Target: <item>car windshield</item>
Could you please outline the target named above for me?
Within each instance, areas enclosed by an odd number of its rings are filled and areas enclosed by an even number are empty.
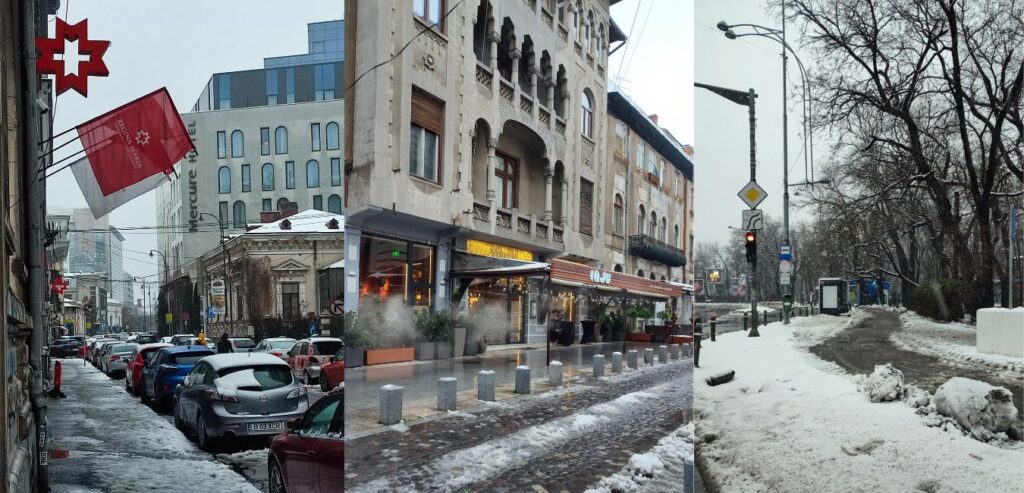
[[[150,343],[155,342],[157,341],[157,337],[153,335],[140,335],[136,337],[136,341],[140,343]]]
[[[286,386],[292,383],[293,377],[289,367],[281,365],[262,365],[251,367],[236,367],[223,369],[218,373],[220,385],[237,388],[243,390],[270,390]]]
[[[183,365],[193,365],[203,358],[213,354],[209,352],[198,352],[194,353],[181,353],[173,355],[171,359],[174,364]]]
[[[290,349],[294,346],[295,342],[294,340],[281,340],[277,341],[269,341],[268,344],[271,349]]]
[[[143,358],[146,365],[150,364],[153,359],[157,353],[157,351],[155,350],[151,350],[143,353]]]
[[[320,341],[316,342],[313,342],[314,350],[314,354],[319,355],[332,355],[336,353],[342,347],[342,343],[339,341]]]
[[[232,341],[234,347],[243,349],[255,347],[255,342],[249,339],[236,339]]]
[[[138,345],[132,344],[127,345],[120,345],[114,346],[111,350],[112,353],[119,354],[129,354],[133,352]]]

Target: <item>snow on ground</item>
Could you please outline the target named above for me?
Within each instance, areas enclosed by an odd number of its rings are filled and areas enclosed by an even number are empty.
[[[200,485],[204,488],[219,493],[259,493],[259,490],[223,464],[207,459],[184,456],[180,459],[147,457],[143,456],[128,456],[98,452],[80,452],[74,454],[79,465],[87,470],[104,485],[99,488],[106,493],[135,493],[139,491],[179,491],[183,485]],[[60,475],[51,479],[54,493],[66,493],[86,491],[79,485],[62,484]]]
[[[936,391],[934,398],[935,409],[941,414],[953,418],[964,428],[977,438],[985,440],[999,434],[1004,434],[1001,438],[1005,440],[1005,434],[1018,418],[1018,412],[1012,401],[1012,394],[1006,388],[993,386],[985,382],[961,377],[954,377],[939,387]]]
[[[716,343],[702,346],[702,366],[694,371],[694,406],[697,413],[697,461],[704,469],[704,482],[720,485],[721,491],[749,493],[775,491],[799,492],[866,491],[1024,491],[1024,474],[1019,467],[1024,459],[1024,447],[996,447],[965,436],[925,426],[925,419],[904,403],[871,403],[848,375],[826,370],[819,360],[805,350],[810,341],[840,330],[860,315],[855,311],[851,318],[823,316],[798,318],[788,327],[773,322],[760,331],[761,338],[750,338],[743,332],[723,334]],[[728,369],[737,371],[733,382],[714,387],[706,386],[704,378]]]
[[[685,478],[684,469],[693,465],[693,441],[694,423],[690,422],[662,439],[648,452],[635,454],[630,458],[628,464],[617,473],[602,479],[597,485],[589,489],[584,493],[629,493],[645,491],[681,491],[686,490],[681,485]]]
[[[976,328],[967,324],[934,321],[912,312],[904,312],[900,316],[902,324],[901,330],[893,333],[890,339],[900,348],[934,356],[955,363],[971,365],[983,365],[1008,374],[1012,378],[1024,378],[1024,358],[1017,358],[1003,355],[978,353],[976,343]]]

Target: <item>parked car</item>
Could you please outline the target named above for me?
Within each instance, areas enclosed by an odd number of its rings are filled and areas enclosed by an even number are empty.
[[[67,358],[77,355],[79,344],[77,340],[71,339],[59,339],[50,343],[49,348],[49,356],[53,358]]]
[[[191,339],[195,339],[195,334],[189,334],[176,334],[171,336],[170,343],[176,345],[181,345],[183,341],[186,341]]]
[[[157,350],[172,345],[165,343],[152,343],[137,346],[135,350],[129,358],[125,378],[126,391],[136,397],[140,392],[143,370],[155,355]]]
[[[163,337],[160,337],[159,342],[162,343],[171,343],[173,336],[167,336]]]
[[[199,337],[190,337],[186,338],[180,339],[177,345],[205,346],[209,347],[210,343],[208,339],[205,344],[201,344]]]
[[[98,337],[93,339],[87,347],[84,357],[91,362],[93,358],[94,353],[98,345],[104,342],[114,341],[114,339]]]
[[[308,407],[307,389],[295,380],[287,363],[271,355],[258,353],[248,354],[219,354],[207,357],[197,363],[174,392],[174,413],[176,426],[187,434],[194,434],[201,449],[208,450],[219,440],[240,437],[271,436],[286,430],[287,422],[301,416]]]
[[[338,491],[338,485],[343,484],[344,445],[343,432],[344,398],[344,385],[327,394],[311,405],[301,418],[288,423],[288,431],[278,435],[272,440],[268,455],[268,473],[270,492],[299,492],[324,493]]]
[[[232,352],[239,353],[243,353],[250,352],[251,349],[255,348],[256,344],[252,339],[248,338],[234,338],[230,337],[228,339],[232,346]]]
[[[334,356],[330,357],[327,363],[321,366],[320,378],[319,376],[321,388],[325,393],[336,387],[341,385],[344,380],[344,372],[345,368],[344,357],[344,347],[341,347]]]
[[[264,339],[254,347],[252,352],[263,352],[271,354],[285,360],[289,357],[287,353],[296,345],[297,340],[291,338],[279,337],[277,338],[268,338]]]
[[[125,344],[115,344],[110,347],[101,363],[102,369],[109,377],[116,378],[120,375],[125,375],[128,361],[131,355],[135,350],[138,344],[130,343]]]
[[[100,342],[95,348],[91,357],[91,361],[96,368],[100,368],[101,358],[104,357],[107,350],[114,345],[123,344],[123,341],[115,339]]]
[[[301,340],[288,352],[288,362],[292,369],[306,385],[318,384],[321,366],[327,363],[331,356],[344,346],[341,339],[329,337],[313,337]]]
[[[150,333],[136,333],[128,337],[127,342],[132,342],[138,344],[145,344],[154,343],[158,341],[158,337],[154,334]]]
[[[203,358],[214,354],[213,350],[204,346],[172,346],[159,349],[157,353],[143,371],[142,388],[141,396],[144,403],[154,402],[154,407],[159,409],[167,407],[171,402],[176,387],[192,369],[197,362]]]

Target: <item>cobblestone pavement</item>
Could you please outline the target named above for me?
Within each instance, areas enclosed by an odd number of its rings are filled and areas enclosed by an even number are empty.
[[[393,430],[348,441],[346,445],[346,490],[351,491],[525,491],[582,491],[604,477],[620,470],[632,454],[648,450],[662,437],[689,421],[692,404],[692,359],[647,368],[640,372],[596,380],[588,377],[566,390],[532,396],[462,412],[440,419],[414,425],[404,432]]]

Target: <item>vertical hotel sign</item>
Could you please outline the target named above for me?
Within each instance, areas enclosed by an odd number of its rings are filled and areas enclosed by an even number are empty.
[[[192,233],[198,232],[198,224],[200,215],[198,208],[198,186],[197,173],[195,165],[197,161],[197,154],[195,145],[196,141],[196,123],[193,119],[187,126],[187,132],[193,144],[193,149],[187,153],[187,157],[189,165],[188,180],[189,190],[188,194],[189,208],[189,232]]]

